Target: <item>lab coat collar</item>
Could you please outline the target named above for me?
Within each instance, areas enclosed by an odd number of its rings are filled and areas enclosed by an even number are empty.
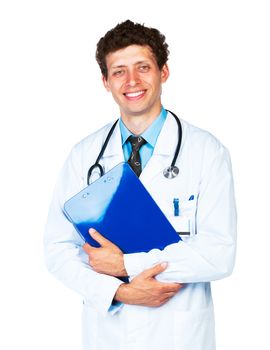
[[[157,174],[163,173],[164,169],[170,165],[174,156],[176,147],[178,140],[178,127],[176,122],[173,116],[169,112],[159,136],[152,156],[141,173],[140,180],[145,184],[151,181]]]
[[[175,150],[177,141],[178,141],[178,127],[176,122],[174,118],[170,112],[168,112],[168,114],[160,133],[153,153],[153,156],[161,155],[164,156],[169,156],[174,155]]]

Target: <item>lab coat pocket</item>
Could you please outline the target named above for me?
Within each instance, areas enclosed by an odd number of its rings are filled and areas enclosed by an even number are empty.
[[[173,216],[169,218],[169,220],[171,224],[179,235],[180,235],[182,239],[190,236],[191,234],[191,226],[190,219],[187,217],[177,216]]]
[[[171,216],[168,218],[170,222],[174,228],[181,237],[183,239],[185,239],[189,237],[194,235],[196,232],[196,221],[195,223],[196,215],[196,201],[194,200],[188,200],[190,201],[185,201],[181,203],[180,202],[179,211],[179,216]]]

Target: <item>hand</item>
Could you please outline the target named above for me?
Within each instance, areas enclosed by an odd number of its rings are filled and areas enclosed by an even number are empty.
[[[165,283],[157,281],[154,277],[165,270],[167,267],[167,263],[163,263],[155,266],[144,271],[137,276],[128,284],[121,284],[118,289],[115,295],[115,300],[128,304],[148,306],[153,307],[157,307],[162,305],[175,295],[184,285],[177,283]]]
[[[89,258],[89,265],[97,272],[113,276],[127,276],[127,272],[124,265],[123,252],[114,244],[108,240],[95,230],[91,228],[89,231],[89,233],[93,239],[97,241],[101,246],[100,248],[92,247],[90,244],[86,243],[83,246],[84,251],[88,254]]]

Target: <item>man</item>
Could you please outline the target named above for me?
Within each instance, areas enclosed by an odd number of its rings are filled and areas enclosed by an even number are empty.
[[[83,312],[83,350],[131,349],[150,350],[178,349],[183,350],[215,350],[214,320],[210,281],[226,277],[232,272],[235,255],[236,218],[230,158],[226,148],[212,135],[181,120],[182,132],[182,144],[176,165],[180,168],[179,175],[171,180],[163,176],[163,170],[172,162],[178,139],[176,119],[161,105],[161,86],[169,78],[168,57],[168,47],[160,31],[127,21],[118,25],[104,36],[98,43],[96,57],[101,69],[104,86],[113,96],[120,109],[120,119],[115,128],[100,162],[106,172],[122,161],[128,162],[173,226],[177,232],[183,232],[182,241],[168,246],[163,250],[154,249],[147,253],[125,254],[115,245],[92,228],[88,232],[102,247],[96,248],[84,243],[63,213],[63,204],[72,196],[86,186],[88,169],[95,161],[112,125],[106,126],[89,136],[74,147],[62,171],[56,187],[49,214],[45,237],[45,250],[48,269],[65,284],[82,295],[84,299]],[[117,276],[129,276],[130,283],[124,283]],[[176,214],[174,203],[175,198],[179,204]]]

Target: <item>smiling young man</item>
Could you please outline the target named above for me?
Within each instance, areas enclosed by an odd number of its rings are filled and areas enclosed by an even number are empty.
[[[160,113],[161,109],[161,84],[165,82],[170,74],[166,63],[160,69],[150,47],[138,45],[131,45],[111,53],[106,56],[107,76],[103,76],[103,83],[107,90],[111,92],[114,99],[119,106],[122,120],[125,125],[135,134],[141,134],[157,117]]]
[[[181,170],[177,177],[170,179],[165,177],[163,171],[172,162],[179,139],[177,119],[163,108],[161,101],[161,87],[169,77],[168,60],[168,47],[163,36],[158,30],[128,21],[118,24],[101,39],[97,46],[96,58],[102,73],[103,85],[112,95],[120,110],[120,118],[111,136],[100,162],[106,172],[121,162],[128,162],[182,239],[179,243],[169,245],[163,250],[153,249],[147,253],[125,254],[93,228],[89,228],[89,234],[100,244],[100,248],[95,248],[83,242],[63,213],[63,203],[87,185],[89,167],[94,163],[112,126],[108,125],[89,136],[75,146],[65,164],[57,183],[48,218],[45,236],[45,252],[48,269],[60,280],[83,296],[83,350],[129,350],[133,349],[148,350],[215,350],[214,317],[210,282],[227,276],[231,273],[234,264],[236,232],[236,216],[232,174],[229,154],[225,147],[212,135],[181,120],[182,144],[176,164]],[[130,283],[124,283],[118,276],[127,276]],[[180,206],[176,212],[175,199]],[[131,218],[137,215],[131,211]]]

